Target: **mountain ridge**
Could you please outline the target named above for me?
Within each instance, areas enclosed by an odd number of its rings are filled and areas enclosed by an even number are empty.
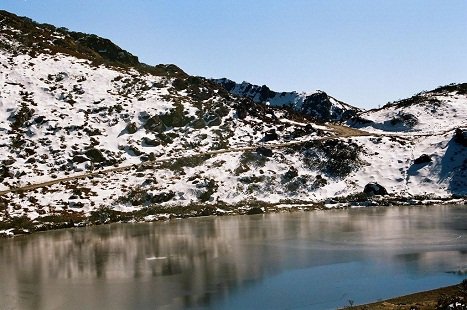
[[[316,120],[323,121],[341,121],[350,118],[362,110],[338,100],[323,91],[318,91],[311,93],[291,91],[292,92],[279,92],[273,91],[266,85],[259,86],[244,81],[240,84],[226,78],[211,80],[221,85],[230,93],[238,96],[250,98],[255,102],[262,103],[277,107],[289,107],[305,115],[312,117]]]

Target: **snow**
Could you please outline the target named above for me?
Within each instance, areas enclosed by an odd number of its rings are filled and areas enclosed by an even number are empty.
[[[451,94],[449,95],[432,95],[426,100],[438,100],[439,103],[424,102],[404,107],[399,107],[395,105],[382,109],[376,111],[372,110],[362,113],[358,116],[373,122],[372,124],[357,125],[351,119],[348,124],[370,132],[379,133],[395,132],[398,134],[413,134],[434,135],[450,131],[467,124],[467,97],[464,95]],[[401,113],[413,115],[419,120],[413,127],[402,126],[399,124],[392,124],[391,121]]]
[[[9,171],[0,185],[0,191],[71,177],[78,178],[47,185],[21,193],[5,192],[0,197],[9,203],[0,211],[0,221],[10,217],[27,216],[32,219],[67,210],[89,214],[103,207],[122,212],[132,212],[148,206],[149,202],[132,204],[135,191],[153,197],[169,194],[170,198],[156,204],[163,206],[186,206],[199,203],[218,205],[224,203],[233,205],[255,200],[283,206],[297,206],[326,201],[331,198],[361,193],[366,184],[376,182],[385,187],[390,194],[406,197],[421,196],[440,198],[467,194],[466,148],[453,141],[454,129],[467,125],[467,97],[459,94],[429,94],[427,98],[437,100],[435,105],[425,102],[401,107],[391,106],[382,109],[363,112],[360,116],[372,124],[347,123],[366,132],[364,136],[334,137],[336,131],[326,124],[310,124],[324,133],[295,134],[310,122],[288,119],[286,110],[274,110],[275,119],[269,112],[264,115],[249,115],[242,120],[237,117],[235,107],[241,99],[225,100],[215,92],[211,99],[196,103],[187,90],[177,91],[172,87],[173,78],[140,73],[132,69],[125,70],[108,66],[95,67],[88,61],[61,54],[15,55],[0,50],[0,164]],[[355,168],[345,176],[332,175],[318,165],[306,164],[302,148],[307,141],[327,141],[338,139],[344,149],[352,142],[362,148]],[[145,129],[146,119],[170,113],[180,104],[183,108],[184,117],[198,119],[213,111],[203,108],[210,105],[228,109],[218,125],[206,124],[199,129],[189,125],[163,129],[162,133]],[[309,94],[290,92],[275,94],[269,101],[270,106],[279,106],[291,101],[299,107]],[[99,149],[105,158],[115,160],[105,164],[92,164],[85,152],[91,148]],[[390,122],[402,113],[416,117],[417,123],[413,127]],[[29,108],[30,116],[20,128],[15,128],[15,117],[25,106]],[[414,160],[424,153],[431,156],[431,163],[414,165]],[[144,222],[170,218],[170,213],[145,216]],[[259,146],[272,149],[272,156],[265,158],[255,152]],[[143,139],[162,141],[160,134],[172,141],[155,145],[143,144]],[[265,142],[265,134],[274,129],[278,135],[278,140]],[[325,162],[329,160],[315,145],[318,161]],[[344,109],[348,107],[331,97],[332,107]],[[293,167],[298,175],[289,180],[284,177]],[[235,91],[243,92],[249,84],[235,85]],[[326,207],[343,207],[347,204],[326,203]],[[135,133],[128,132],[127,126],[134,123]],[[313,183],[321,178],[326,181],[318,186]],[[0,234],[11,234],[10,230],[3,230]],[[19,135],[19,146],[13,146]],[[74,159],[81,154],[82,162]],[[218,212],[227,212],[218,207]]]

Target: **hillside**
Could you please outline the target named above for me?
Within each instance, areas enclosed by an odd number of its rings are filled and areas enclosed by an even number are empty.
[[[465,124],[466,95],[450,85],[441,94],[455,103],[456,112],[444,101],[438,111],[454,127],[444,128],[430,127],[429,135],[420,135],[428,129],[420,125],[416,133],[410,130],[398,131],[360,125],[362,119],[368,119],[375,123],[399,110],[414,109],[427,100],[404,106],[392,105],[380,110],[363,112],[347,123],[364,131],[325,121],[330,119],[344,119],[343,114],[356,110],[325,95],[325,99],[347,111],[318,114],[306,113],[305,109],[291,109],[280,104],[265,105],[254,96],[241,96],[208,79],[191,76],[175,65],[144,65],[134,56],[106,39],[41,24],[0,11],[0,66],[2,70],[0,83],[0,236],[37,230],[121,221],[150,221],[179,217],[216,214],[257,213],[277,210],[358,204],[420,203],[428,198],[447,199],[457,198],[467,194],[464,132],[454,129]],[[370,182],[383,185],[388,194],[376,197],[362,193]],[[414,160],[426,153],[432,161],[419,164]],[[417,115],[420,124],[431,122],[424,114]],[[267,96],[269,103],[281,96]]]
[[[466,125],[467,115],[467,106],[466,102],[467,94],[467,83],[462,84],[453,84],[446,86],[440,87],[434,90],[422,92],[412,97],[386,105],[381,108],[362,112],[355,117],[347,121],[348,125],[368,131],[381,133],[388,132],[434,134],[451,130]]]

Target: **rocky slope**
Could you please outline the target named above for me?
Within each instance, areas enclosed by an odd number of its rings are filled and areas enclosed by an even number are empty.
[[[446,87],[437,98],[442,102],[437,112],[452,124],[448,128],[430,127],[429,135],[419,135],[428,129],[420,124],[431,122],[427,114],[416,114],[420,131],[379,128],[361,125],[362,120],[377,123],[399,111],[420,111],[416,104],[392,105],[381,110],[364,112],[348,122],[353,126],[367,129],[362,131],[327,123],[325,115],[312,115],[304,110],[268,106],[254,101],[265,101],[231,94],[223,86],[201,77],[190,76],[174,65],[149,66],[138,62],[137,58],[106,39],[39,24],[2,11],[0,15],[0,65],[2,71],[0,85],[0,235],[42,229],[129,220],[149,221],[174,217],[234,213],[257,213],[284,207],[296,207],[352,201],[356,204],[372,204],[367,195],[362,193],[369,183],[380,183],[385,191],[373,185],[376,194],[386,194],[378,203],[413,203],[429,198],[449,199],[467,194],[465,131],[454,129],[465,124],[467,97],[454,86]],[[429,105],[430,100],[423,97],[417,104]]]
[[[244,82],[240,84],[225,78],[220,79],[213,79],[213,81],[223,86],[229,92],[234,95],[252,99],[254,102],[267,104],[274,107],[289,107],[302,114],[312,117],[317,121],[342,121],[354,116],[361,110],[332,97],[322,91],[317,91],[313,93],[299,93],[294,91],[290,92],[276,92],[271,90],[266,85],[260,86]]]

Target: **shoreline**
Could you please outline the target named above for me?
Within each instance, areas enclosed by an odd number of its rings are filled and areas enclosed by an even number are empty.
[[[465,308],[466,297],[467,279],[465,279],[460,284],[424,291],[414,293],[367,304],[363,305],[349,306],[338,309],[369,310],[409,310],[413,309],[420,310],[436,310],[438,305],[442,305],[443,307],[438,309],[466,309],[464,308],[449,308],[450,305],[460,301],[458,300],[463,300],[463,304]]]
[[[271,203],[254,200],[243,201],[236,204],[228,204],[221,202],[214,204],[169,205],[165,206],[155,205],[147,206],[131,211],[119,211],[106,206],[87,213],[81,211],[63,210],[32,219],[26,216],[10,218],[0,222],[0,239],[12,237],[51,230],[102,225],[114,223],[135,223],[154,222],[205,216],[226,216],[262,214],[288,212],[348,209],[354,208],[377,207],[416,206],[451,205],[467,205],[467,198],[462,197],[440,198],[434,198],[427,196],[409,198],[405,197],[367,196],[359,194],[351,196],[331,198],[321,202],[301,201],[284,201],[277,203]]]

